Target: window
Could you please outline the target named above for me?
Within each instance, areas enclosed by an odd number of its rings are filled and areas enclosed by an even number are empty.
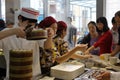
[[[89,21],[93,20],[91,21],[96,21],[96,0],[69,0],[71,1],[70,4],[70,9],[71,15],[69,15],[73,18],[74,22],[73,24],[77,27],[78,35],[78,37],[82,37],[88,33],[88,29],[87,25],[89,22]]]
[[[5,0],[1,0],[1,5],[0,3],[1,7],[0,6],[1,9],[1,15],[2,19],[6,20],[5,19]]]
[[[120,1],[118,0],[106,0],[106,17],[108,21],[109,26],[111,29],[112,25],[111,23],[112,17],[114,17],[114,15],[119,9],[120,11]],[[112,5],[112,6],[111,7],[111,5]]]

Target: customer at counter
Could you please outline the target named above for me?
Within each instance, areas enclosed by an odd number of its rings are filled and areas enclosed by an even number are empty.
[[[119,75],[120,77],[120,72],[105,72],[96,78],[99,80],[103,80],[104,77],[104,80],[120,80]],[[115,14],[115,20],[117,24],[118,28],[118,30],[119,38],[117,39],[119,39],[118,42],[118,43],[114,50],[112,51],[111,56],[115,56],[120,50],[120,11],[117,11]]]
[[[97,26],[100,31],[101,31],[100,36],[97,42],[91,46],[91,47],[86,50],[85,54],[90,54],[90,51],[98,47],[100,48],[99,56],[100,55],[106,53],[110,53],[111,52],[112,42],[112,35],[111,31],[110,31],[108,26],[107,19],[104,17],[99,17],[97,20]]]
[[[77,51],[81,51],[79,50],[84,51],[86,49],[86,45],[84,45],[78,46],[74,48],[68,52],[66,52],[66,53],[62,55],[58,52],[57,47],[55,47],[55,45],[53,37],[55,37],[58,26],[57,28],[57,22],[53,17],[49,16],[47,17],[43,20],[40,22],[38,26],[42,28],[47,29],[48,29],[49,27],[50,31],[48,31],[48,37],[46,41],[44,43],[44,47],[41,47],[40,49],[40,53],[41,57],[40,55],[41,66],[42,74],[48,74],[49,76],[50,69],[51,67],[59,63],[60,63],[67,61],[70,57],[71,59],[71,56]]]
[[[97,40],[98,42],[99,35],[99,31],[95,22],[94,21],[90,21],[88,24],[88,27],[89,31],[88,35],[87,35],[81,40],[80,44],[88,44],[88,48],[92,46]],[[90,52],[91,54],[96,55],[100,55],[98,54],[99,52],[99,47],[96,48]]]
[[[118,35],[119,33],[118,37],[119,35],[118,40],[118,44],[117,44],[115,49],[112,51],[111,55],[114,56],[119,53],[120,49],[120,11],[117,11],[115,14],[115,20],[117,24],[118,28]],[[120,59],[120,54],[119,57]]]
[[[12,36],[10,36],[1,40],[0,41],[0,48],[3,49],[3,52],[5,56],[6,63],[7,69],[6,76],[5,80],[9,80],[9,57],[10,59],[9,52],[11,50],[15,49],[19,50],[18,49],[22,50],[25,49],[29,50],[33,50],[33,63],[32,67],[33,71],[32,72],[33,80],[35,80],[35,78],[36,76],[41,74],[40,68],[39,57],[39,47],[38,42],[34,41],[29,41],[23,38],[20,38],[18,34],[18,36],[14,35]],[[27,25],[32,25],[34,27],[37,21],[37,16],[39,15],[39,11],[35,10],[31,8],[22,8],[20,14],[18,18],[19,22],[19,27],[21,27],[25,29]]]

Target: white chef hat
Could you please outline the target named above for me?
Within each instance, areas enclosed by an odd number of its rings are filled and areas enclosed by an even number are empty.
[[[31,19],[35,19],[35,21],[38,17],[39,13],[39,11],[32,8],[22,8],[20,14],[21,15],[27,18]]]

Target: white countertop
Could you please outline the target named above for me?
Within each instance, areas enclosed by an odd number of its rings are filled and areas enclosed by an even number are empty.
[[[116,66],[112,64],[108,61],[102,60],[98,57],[100,56],[92,56],[94,57],[89,60],[91,60],[106,67],[110,67],[115,70],[118,71],[120,71],[120,66]],[[119,59],[118,63],[120,61]]]

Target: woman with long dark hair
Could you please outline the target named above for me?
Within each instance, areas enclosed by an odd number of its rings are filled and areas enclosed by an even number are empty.
[[[88,27],[89,31],[88,35],[87,35],[82,39],[80,44],[88,44],[88,49],[90,47],[98,40],[99,36],[99,31],[95,22],[94,21],[90,21],[88,24]],[[99,51],[99,47],[95,49],[90,52],[90,53],[94,55],[98,55]]]
[[[105,72],[98,76],[97,79],[98,80],[99,79],[100,80],[104,80],[102,79],[107,80],[120,80],[119,75],[120,77],[120,72],[111,72],[105,71]],[[114,56],[120,51],[120,26],[119,28],[120,24],[120,11],[117,11],[115,14],[115,20],[117,24],[118,28],[118,30],[119,38],[118,43],[114,50],[110,53],[113,57]],[[109,41],[109,40],[108,39],[108,41]]]
[[[85,54],[89,54],[91,50],[95,49],[95,48],[99,47],[100,49],[99,55],[107,53],[110,53],[111,52],[112,42],[112,34],[108,26],[107,19],[104,17],[99,17],[97,20],[97,28],[98,28],[100,32],[100,36],[97,42],[94,44],[89,48],[87,50],[85,53]]]

